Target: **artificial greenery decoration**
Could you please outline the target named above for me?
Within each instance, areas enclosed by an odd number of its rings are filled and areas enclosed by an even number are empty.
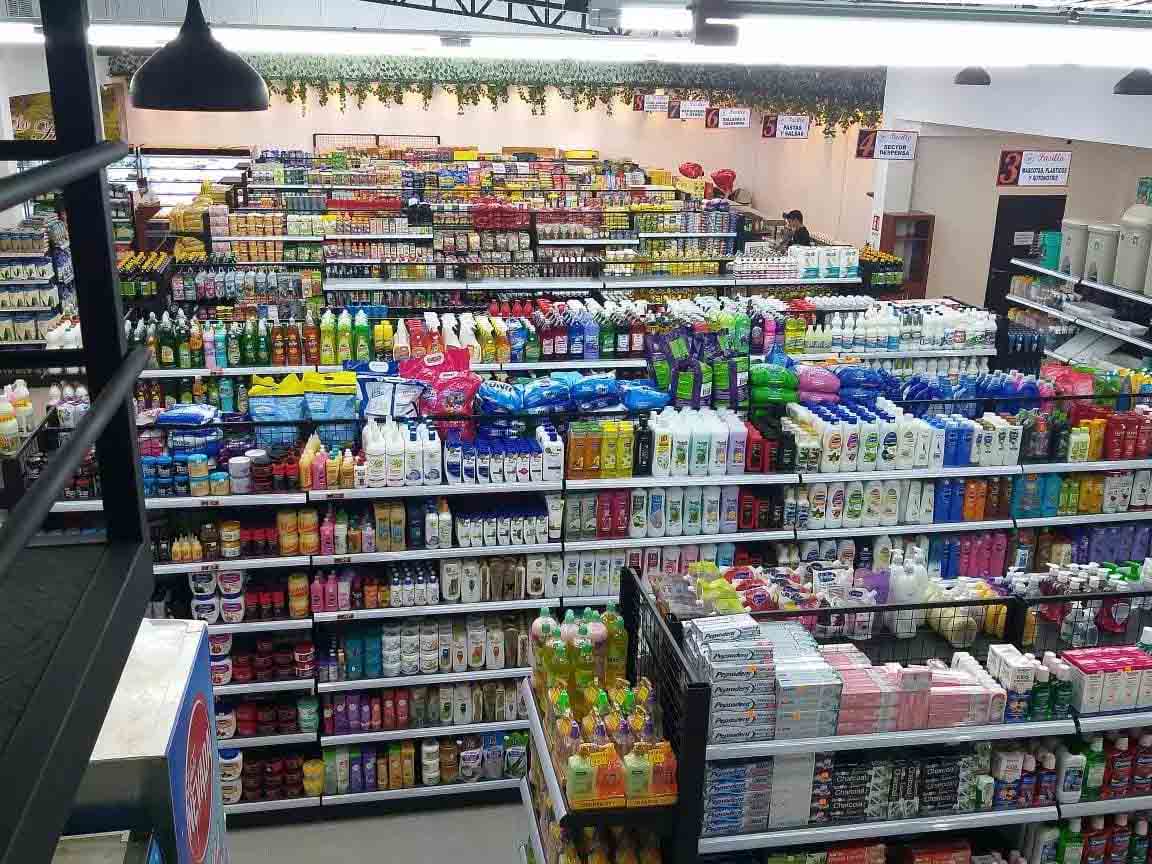
[[[853,124],[872,126],[880,122],[885,78],[884,69],[748,67],[733,65],[698,65],[655,63],[598,63],[567,61],[551,62],[375,56],[339,56],[254,54],[245,56],[268,83],[270,90],[304,109],[312,93],[323,106],[333,94],[344,111],[350,94],[359,109],[372,95],[383,104],[403,104],[405,93],[418,94],[427,109],[437,86],[456,97],[459,112],[487,101],[494,111],[514,93],[540,115],[546,112],[548,87],[553,87],[574,110],[604,109],[610,114],[617,103],[630,104],[634,93],[660,91],[676,99],[707,99],[713,105],[750,107],[762,113],[807,114],[830,135]],[[109,57],[109,74],[131,76],[148,55],[126,51]]]

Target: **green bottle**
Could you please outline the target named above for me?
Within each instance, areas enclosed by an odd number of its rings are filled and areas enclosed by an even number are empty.
[[[535,326],[528,322],[526,330],[526,335],[524,347],[524,358],[525,362],[539,362],[540,358],[541,350],[539,334]]]
[[[1065,821],[1061,827],[1058,847],[1056,864],[1080,864],[1083,853],[1083,838],[1081,832],[1081,818],[1073,818]]]
[[[1084,754],[1086,759],[1085,768],[1083,793],[1082,800],[1093,801],[1100,800],[1100,794],[1104,781],[1106,765],[1106,759],[1103,748],[1103,737],[1098,735],[1091,738],[1088,749]]]
[[[355,315],[353,326],[353,359],[360,361],[370,361],[372,357],[372,338],[371,327],[366,312],[361,308]]]
[[[220,402],[219,396],[218,381],[216,377],[210,377],[207,382],[206,387],[206,400],[209,405],[219,408]]]
[[[236,367],[241,365],[241,331],[239,323],[233,322],[228,329],[227,343],[228,367]]]
[[[256,347],[255,357],[256,363],[255,365],[266,366],[270,364],[270,344],[265,319],[260,319],[257,330]]]
[[[176,368],[176,352],[175,337],[170,319],[167,312],[164,312],[161,318],[158,335],[159,361],[160,368]]]
[[[192,368],[192,364],[189,329],[185,321],[182,318],[177,325],[176,334],[178,367],[182,369]]]
[[[616,331],[613,320],[612,315],[605,315],[600,323],[599,354],[601,358],[610,358],[615,355],[616,343]]]

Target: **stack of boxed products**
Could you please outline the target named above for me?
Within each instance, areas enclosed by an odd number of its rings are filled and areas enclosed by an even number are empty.
[[[1017,700],[1007,717],[1008,691],[968,653],[956,652],[950,668],[936,661],[919,667],[892,663],[876,666],[853,644],[818,645],[814,637],[798,622],[759,623],[748,614],[696,619],[684,625],[690,659],[712,688],[709,741],[715,745],[774,739],[795,739],[919,729],[982,725],[1033,719],[1030,700]],[[1037,661],[1021,655],[1020,659],[1030,672]]]

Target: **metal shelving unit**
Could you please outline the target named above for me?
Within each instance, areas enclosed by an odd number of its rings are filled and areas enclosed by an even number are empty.
[[[548,598],[532,598],[522,600],[494,601],[475,603],[445,603],[423,606],[407,606],[332,612],[320,612],[312,613],[315,621],[323,623],[345,621],[379,620],[400,617],[450,615],[528,610],[537,610],[548,603]]]
[[[382,689],[400,686],[407,687],[435,684],[455,683],[522,678],[529,678],[533,671],[528,667],[516,667],[494,670],[481,669],[462,672],[438,673],[434,674],[398,676],[390,678],[380,678],[362,679],[333,682],[318,682],[317,692],[322,693],[381,688]]]
[[[321,802],[322,806],[331,806],[372,802],[399,800],[493,792],[518,789],[522,781],[518,778],[481,781],[465,783],[447,784],[370,792],[350,793],[322,796]]]
[[[321,746],[339,746],[363,743],[397,741],[418,738],[480,734],[494,732],[523,730],[528,728],[528,720],[514,720],[510,721],[488,722],[435,727],[413,728],[322,736],[320,740]]]
[[[321,797],[299,797],[260,801],[242,802],[224,805],[225,815],[234,815],[303,809],[321,806]]]
[[[242,738],[217,738],[219,749],[242,749],[258,747],[298,744],[313,744],[316,740],[316,734],[312,732],[283,734]]]
[[[311,677],[307,679],[286,680],[267,682],[258,682],[217,685],[213,686],[214,695],[220,696],[298,691],[314,692],[315,682]]]

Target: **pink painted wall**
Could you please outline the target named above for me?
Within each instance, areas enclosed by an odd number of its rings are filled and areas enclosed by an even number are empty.
[[[547,114],[533,117],[530,107],[515,95],[495,112],[485,103],[459,111],[454,97],[438,89],[426,111],[419,96],[409,95],[403,106],[383,105],[372,96],[359,110],[351,100],[343,114],[335,97],[322,107],[312,95],[306,109],[275,96],[268,112],[235,115],[191,112],[160,112],[128,108],[127,127],[129,142],[140,146],[233,146],[311,150],[313,132],[359,132],[405,134],[438,134],[445,144],[475,145],[486,151],[508,146],[592,147],[607,157],[630,157],[645,165],[675,169],[683,161],[699,162],[708,174],[721,167],[736,170],[738,184],[751,192],[754,206],[772,215],[793,207],[805,210],[808,227],[847,242],[864,243],[870,216],[871,162],[853,158],[854,129],[828,142],[816,126],[807,141],[783,141],[760,138],[759,118],[754,112],[752,129],[705,130],[702,121],[676,121],[661,115],[636,112],[619,103],[610,117],[603,109],[575,111],[551,90]]]

